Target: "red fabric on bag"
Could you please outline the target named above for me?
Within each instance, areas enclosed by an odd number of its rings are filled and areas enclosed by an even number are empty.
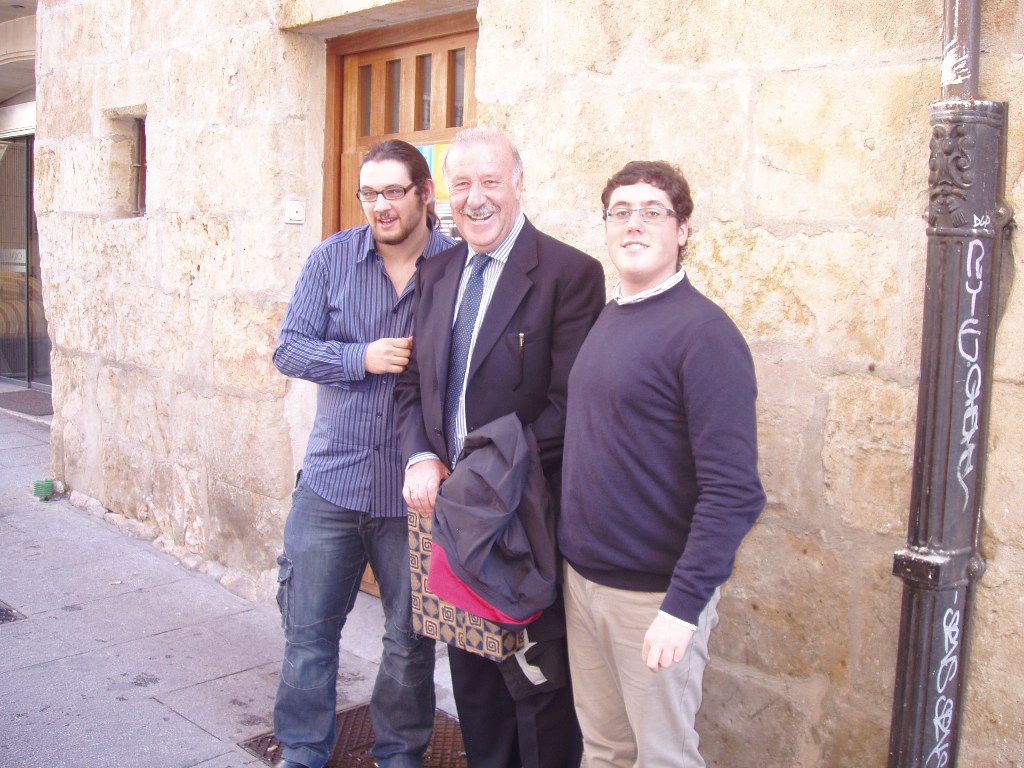
[[[452,570],[444,549],[434,541],[431,555],[427,585],[428,589],[437,596],[468,612],[490,621],[505,625],[525,626],[539,617],[543,611],[539,611],[524,621],[518,621],[500,611],[485,601],[468,587]]]

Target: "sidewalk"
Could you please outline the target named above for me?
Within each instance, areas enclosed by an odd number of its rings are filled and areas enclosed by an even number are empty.
[[[284,645],[276,605],[253,603],[231,593],[207,575],[191,571],[148,543],[129,538],[104,520],[59,498],[43,502],[32,495],[33,482],[49,477],[48,421],[0,411],[0,603],[18,612],[17,620],[0,622],[0,766],[7,768],[164,768],[262,766],[266,764],[237,745],[272,730],[272,710]],[[383,619],[378,599],[361,593],[343,633],[338,709],[368,701],[378,666]],[[441,708],[454,716],[443,648],[438,644],[438,697]]]

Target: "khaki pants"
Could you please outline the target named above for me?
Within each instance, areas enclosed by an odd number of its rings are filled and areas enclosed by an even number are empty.
[[[584,767],[589,768],[702,768],[706,765],[699,752],[694,720],[702,698],[702,679],[708,659],[708,639],[718,620],[716,608],[720,594],[717,589],[699,618],[698,629],[683,660],[653,674],[641,658],[644,635],[660,608],[664,594],[623,590],[601,586],[582,577],[566,563],[564,588],[570,665],[576,710],[584,738]]]

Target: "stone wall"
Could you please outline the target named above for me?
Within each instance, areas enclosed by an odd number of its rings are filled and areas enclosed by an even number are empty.
[[[705,753],[714,766],[878,766],[886,763],[902,583],[891,575],[893,553],[905,543],[912,468],[922,316],[930,104],[939,99],[942,3],[773,2],[608,4],[594,0],[480,0],[476,80],[479,122],[505,128],[525,156],[526,212],[542,228],[603,257],[599,194],[606,178],[630,158],[663,158],[680,164],[693,186],[696,207],[686,265],[695,284],[729,311],[752,344],[759,378],[761,466],[769,507],[743,548],[723,598],[700,723]],[[311,388],[282,378],[269,363],[276,329],[305,253],[319,238],[324,108],[323,35],[439,11],[439,2],[220,2],[198,9],[169,0],[41,1],[39,11],[37,200],[47,308],[54,345],[54,470],[75,490],[120,515],[149,524],[159,544],[249,595],[270,595],[281,528],[312,415]],[[1024,299],[1008,258],[994,378],[982,545],[989,567],[978,588],[960,765],[1024,765],[1024,675],[1017,660],[1024,638],[1024,438],[1015,423],[1024,406],[1024,353],[1015,340],[1024,327]],[[1011,0],[984,2],[980,96],[1010,103],[1006,200],[1017,211],[1024,207],[1024,55],[1024,12]],[[143,219],[125,215],[126,139],[133,118],[145,115],[150,150],[150,205]],[[291,198],[307,202],[305,225],[283,224],[283,203]]]
[[[283,404],[291,385],[272,366],[271,353],[287,299],[308,250],[319,238],[325,88],[324,43],[316,38],[281,31],[265,10],[240,1],[209,4],[200,10],[186,3],[125,1],[39,4],[37,171],[36,196],[48,318],[53,339],[54,467],[73,489],[118,514],[150,523],[159,544],[194,564],[213,564],[240,592],[267,597],[276,582],[274,566],[298,453]],[[145,117],[148,152],[146,216],[134,217],[129,212],[131,132],[136,118]],[[286,199],[304,201],[310,214],[305,225],[284,224]]]

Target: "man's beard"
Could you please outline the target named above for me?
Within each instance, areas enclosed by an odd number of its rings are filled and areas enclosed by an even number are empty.
[[[409,218],[396,215],[395,219],[399,222],[399,228],[381,233],[376,216],[374,217],[371,227],[376,243],[385,245],[400,244],[410,237],[414,231],[422,222],[422,216],[425,206],[422,200],[418,199],[418,203],[414,211],[410,213]]]

